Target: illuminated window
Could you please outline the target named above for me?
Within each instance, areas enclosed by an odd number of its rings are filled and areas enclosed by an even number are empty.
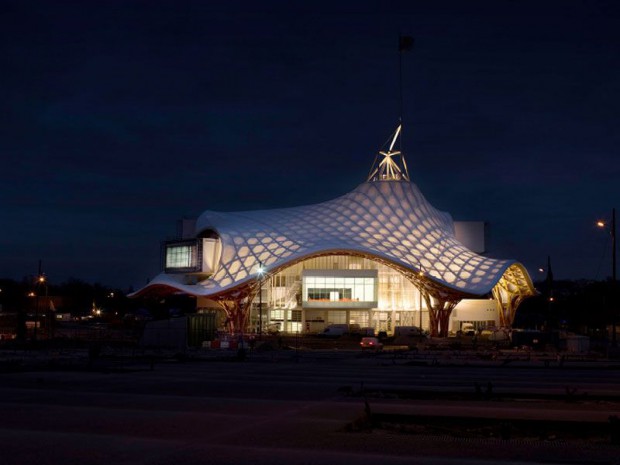
[[[303,278],[303,306],[307,308],[312,307],[327,307],[372,308],[376,306],[377,270],[352,270],[305,270]]]
[[[272,310],[271,313],[271,320],[274,321],[284,321],[285,311],[283,310]]]
[[[202,251],[197,240],[188,240],[186,241],[177,241],[164,244],[164,268],[166,272],[192,272],[201,271]]]
[[[188,246],[173,246],[166,249],[166,267],[173,268],[185,268],[190,267],[195,265],[194,260],[194,247]]]

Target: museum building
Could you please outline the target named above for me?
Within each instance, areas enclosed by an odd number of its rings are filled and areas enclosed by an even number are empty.
[[[389,147],[379,151],[366,181],[345,195],[322,203],[291,208],[234,212],[205,211],[195,220],[182,220],[178,239],[164,242],[162,248],[162,272],[132,296],[183,294],[196,297],[197,312],[216,312],[220,326],[232,333],[273,330],[296,333],[319,332],[331,324],[352,324],[390,333],[398,326],[418,326],[439,337],[460,330],[462,323],[473,323],[476,328],[511,326],[520,302],[536,293],[526,269],[517,261],[485,257],[485,226],[483,222],[454,222],[450,214],[435,209],[410,179],[405,159],[400,150],[394,150],[401,129],[400,125],[390,139]]]

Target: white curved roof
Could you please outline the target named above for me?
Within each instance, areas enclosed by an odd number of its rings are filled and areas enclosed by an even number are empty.
[[[364,182],[351,192],[333,200],[317,204],[292,208],[227,213],[206,211],[197,219],[197,233],[213,228],[221,239],[222,252],[219,266],[211,277],[195,285],[182,285],[180,276],[161,274],[146,287],[165,285],[195,295],[209,296],[222,293],[256,280],[259,263],[271,270],[279,269],[310,256],[332,252],[360,254],[370,258],[375,257],[416,273],[422,271],[426,277],[441,286],[470,295],[484,295],[491,291],[514,261],[487,258],[472,252],[456,240],[451,216],[432,207],[413,183],[405,180]]]

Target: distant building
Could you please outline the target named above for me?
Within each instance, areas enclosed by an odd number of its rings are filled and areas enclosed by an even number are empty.
[[[502,260],[485,257],[485,224],[481,222],[454,222],[449,214],[435,209],[410,180],[404,157],[394,147],[400,131],[399,126],[388,149],[379,152],[367,180],[348,194],[323,203],[292,208],[223,213],[205,210],[196,220],[183,220],[179,225],[179,239],[163,243],[162,273],[132,296],[185,293],[196,297],[198,309],[220,309],[222,321],[230,332],[244,332],[275,327],[287,332],[316,332],[331,324],[353,324],[391,332],[397,326],[419,326],[439,337],[458,330],[463,321],[479,326],[511,326],[520,301],[536,293],[526,269],[515,260]]]

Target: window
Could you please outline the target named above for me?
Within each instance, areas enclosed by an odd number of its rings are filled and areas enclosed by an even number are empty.
[[[171,273],[186,273],[201,272],[203,269],[202,263],[203,257],[202,240],[190,239],[192,240],[177,240],[164,243],[162,257],[164,272]]]
[[[179,246],[169,245],[166,249],[166,268],[188,268],[196,266],[195,258],[196,256],[195,252],[196,248],[197,247],[188,245],[177,245]]]
[[[308,288],[308,300],[310,301],[314,300],[319,301],[337,301],[352,300],[352,289],[348,288]]]
[[[305,270],[303,278],[303,307],[321,307],[325,308],[338,307],[361,308],[372,308],[376,306],[376,294],[377,274],[376,270],[340,270],[336,272],[329,270]]]

